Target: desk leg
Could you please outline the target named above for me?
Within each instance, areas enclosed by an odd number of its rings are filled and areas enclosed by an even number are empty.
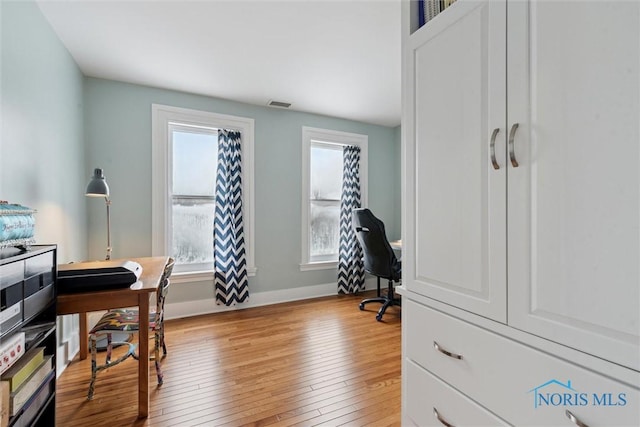
[[[140,292],[138,304],[139,306],[139,348],[138,395],[139,418],[147,418],[149,410],[149,294]]]
[[[79,315],[79,337],[80,343],[79,341],[80,355],[79,353],[80,360],[86,359],[88,354],[88,336],[87,317],[87,313],[82,311]]]

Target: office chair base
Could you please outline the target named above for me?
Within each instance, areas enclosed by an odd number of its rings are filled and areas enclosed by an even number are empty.
[[[359,307],[360,310],[363,311],[365,310],[365,305],[373,302],[385,304],[388,300],[387,298],[381,297],[376,297],[372,298],[366,299],[360,302]]]
[[[401,305],[400,300],[392,299],[388,299],[382,306],[379,310],[376,316],[376,320],[378,321],[382,321],[382,317],[385,313],[387,308],[391,306],[399,306]]]
[[[377,321],[382,321],[382,318],[386,311],[388,307],[393,306],[401,306],[401,300],[390,297],[376,297],[372,298],[368,298],[360,302],[359,307],[360,310],[363,311],[365,310],[365,305],[374,302],[378,303],[382,303],[382,305],[378,311],[376,318]]]

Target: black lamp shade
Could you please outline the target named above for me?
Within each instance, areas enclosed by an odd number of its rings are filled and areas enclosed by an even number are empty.
[[[94,169],[94,174],[87,186],[85,194],[86,196],[95,197],[109,197],[109,188],[104,176],[102,168]]]

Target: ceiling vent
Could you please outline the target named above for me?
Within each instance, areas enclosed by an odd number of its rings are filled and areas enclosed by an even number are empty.
[[[285,102],[280,101],[270,100],[267,105],[272,107],[285,108],[289,108],[291,105],[291,103]]]

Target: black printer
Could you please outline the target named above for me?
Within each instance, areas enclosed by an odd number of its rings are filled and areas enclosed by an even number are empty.
[[[62,294],[69,293],[106,290],[128,287],[134,283],[137,282],[142,272],[142,268],[140,264],[136,262],[128,260],[112,260],[108,261],[97,261],[63,264],[58,265],[58,293]]]

